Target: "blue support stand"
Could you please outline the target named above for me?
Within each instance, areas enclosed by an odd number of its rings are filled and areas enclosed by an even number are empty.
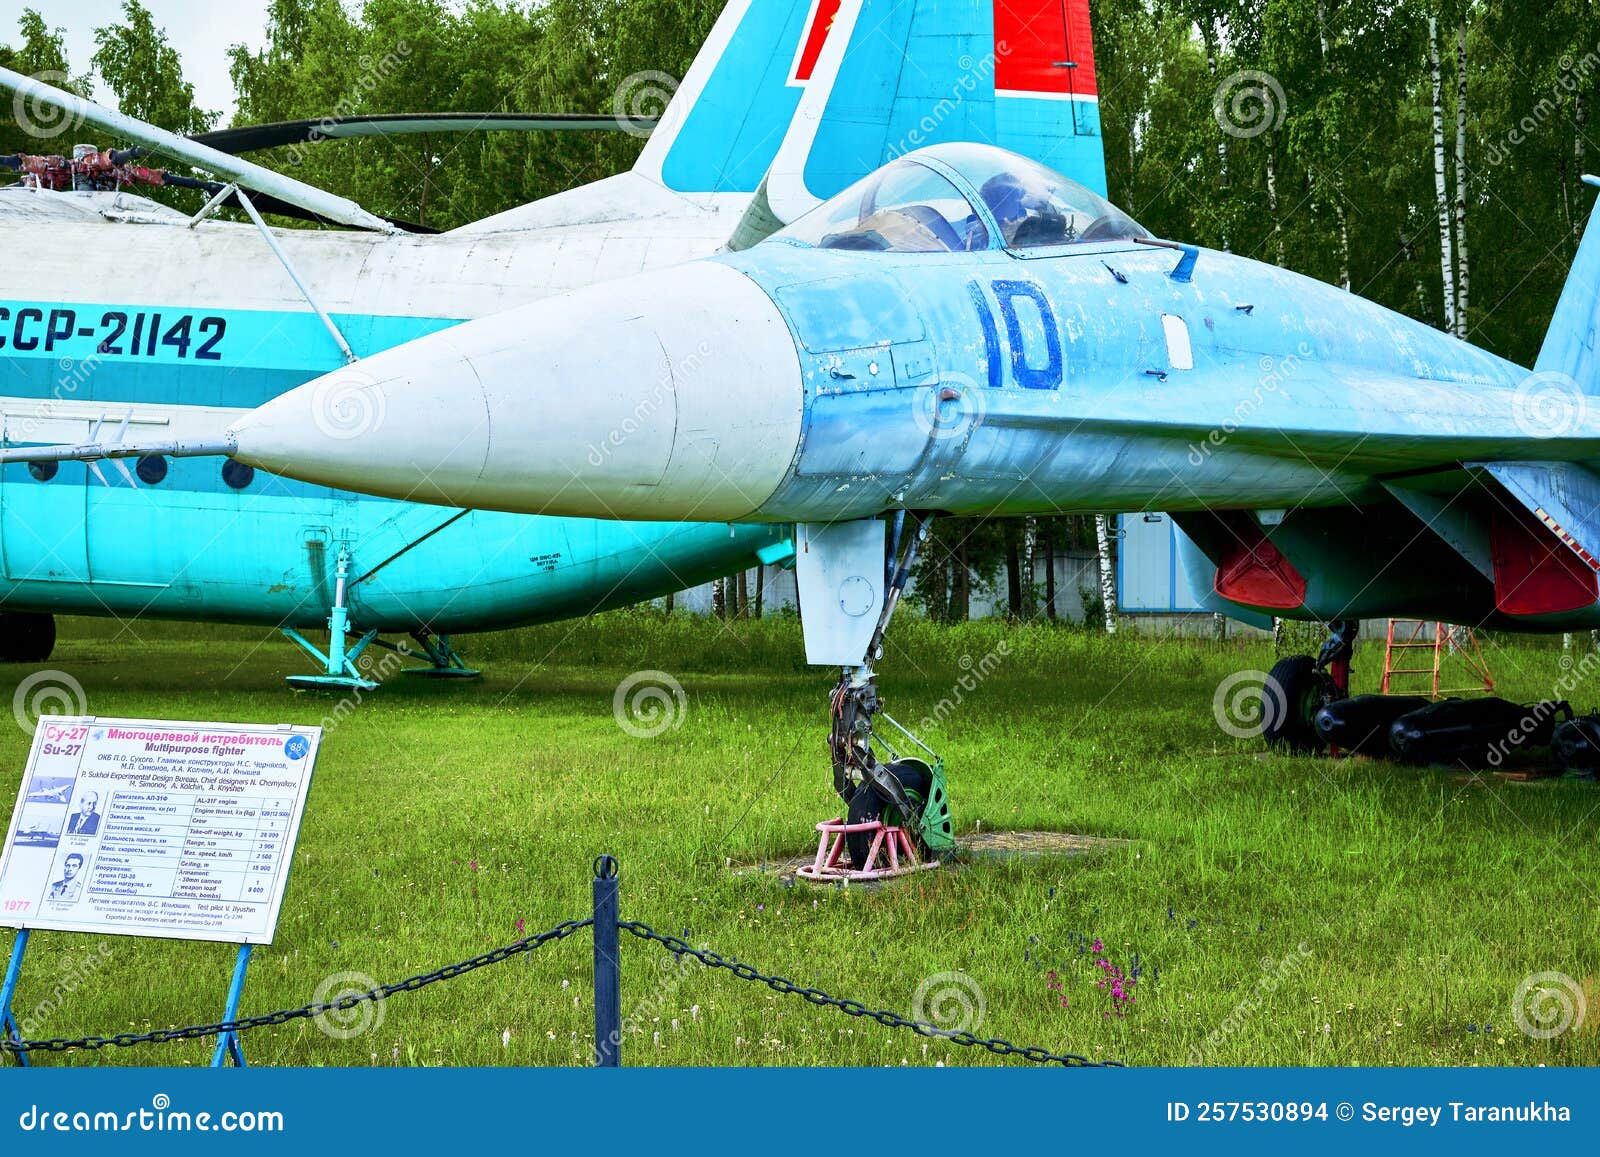
[[[29,935],[29,929],[19,929],[17,933],[3,982],[0,986],[0,1031],[4,1031],[12,1041],[21,1040],[20,1028],[12,1010],[12,1002],[20,974],[22,960],[27,946]],[[30,1067],[31,1063],[28,1053],[18,1053],[17,1058],[22,1067]]]
[[[244,944],[239,949],[228,994],[223,1020],[229,1022],[236,1020],[252,949],[252,945]],[[211,1062],[211,1068],[223,1068],[230,1057],[236,1067],[247,1067],[237,1031],[226,1031],[219,1035]]]
[[[593,888],[593,923],[596,1066],[601,1067],[619,1067],[622,1034],[621,1013],[621,997],[618,863],[611,855],[602,855],[595,862]]]

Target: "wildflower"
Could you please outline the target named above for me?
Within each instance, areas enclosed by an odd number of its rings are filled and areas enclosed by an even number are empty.
[[[515,922],[515,930],[519,937],[524,933],[525,921],[523,918],[518,918]]]
[[[508,1048],[511,1040],[511,1033],[509,1028],[503,1031],[502,1036],[502,1048]]]

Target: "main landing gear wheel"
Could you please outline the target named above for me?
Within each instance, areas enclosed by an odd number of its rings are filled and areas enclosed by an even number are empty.
[[[1310,656],[1292,656],[1279,661],[1269,672],[1263,698],[1264,737],[1269,747],[1285,749],[1297,755],[1322,751],[1323,744],[1314,724],[1316,713],[1339,696],[1331,678],[1317,667],[1316,661]]]
[[[1279,661],[1269,673],[1263,701],[1264,736],[1269,746],[1301,754],[1322,752],[1326,746],[1315,726],[1316,715],[1326,705],[1349,697],[1351,661],[1360,623],[1356,620],[1340,620],[1328,623],[1329,636],[1317,657],[1293,656]]]
[[[8,612],[0,614],[0,662],[27,664],[42,663],[50,658],[56,641],[56,624],[53,615],[36,613]]]

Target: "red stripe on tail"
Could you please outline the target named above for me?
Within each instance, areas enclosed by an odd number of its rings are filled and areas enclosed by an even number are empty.
[[[790,83],[808,83],[813,77],[818,63],[842,4],[842,0],[818,0],[814,7]]]

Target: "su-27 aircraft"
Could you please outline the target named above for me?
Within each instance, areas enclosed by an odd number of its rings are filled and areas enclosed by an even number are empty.
[[[1286,673],[1296,708],[1346,689],[1352,620],[1369,615],[1411,615],[1543,630],[1600,623],[1598,478],[1587,470],[1600,428],[1580,406],[1568,428],[1540,438],[1517,422],[1544,383],[1596,380],[1592,351],[1600,233],[1588,238],[1536,374],[1327,285],[1257,262],[1156,238],[1094,190],[1059,173],[1083,138],[1075,128],[1030,159],[1002,147],[1010,132],[1094,117],[1092,71],[1069,42],[1067,59],[999,54],[993,93],[907,125],[901,89],[868,82],[808,88],[758,199],[790,224],[758,245],[476,319],[363,359],[355,399],[384,418],[369,430],[329,432],[318,418],[343,372],[281,394],[208,443],[96,443],[5,452],[38,461],[211,453],[315,484],[455,507],[635,522],[690,520],[796,526],[797,571],[808,660],[844,669],[831,703],[834,779],[853,826],[897,816],[935,853],[950,846],[951,823],[939,764],[901,757],[874,729],[880,645],[932,516],[1171,510],[1193,542],[1186,561],[1218,611],[1322,620],[1335,626],[1331,645]],[[942,33],[929,11],[998,14],[1005,6],[843,0],[851,35],[830,38],[818,66],[869,79],[890,52],[918,60],[917,92],[953,91],[985,40]],[[1311,720],[1298,709],[1275,721],[1279,734],[1306,734]],[[1002,94],[1033,85],[1051,93],[1021,109]],[[851,860],[865,864],[864,832],[850,832]],[[893,159],[907,140],[940,142]]]
[[[751,244],[809,208],[797,171],[820,161],[834,139],[795,117],[801,96],[840,89],[892,93],[877,122],[849,128],[913,138],[925,121],[965,118],[965,101],[986,108],[998,140],[1067,165],[1091,184],[1105,179],[1092,102],[1058,100],[1068,60],[1092,77],[1087,4],[1030,3],[902,4],[888,22],[840,0],[732,0],[631,171],[439,236],[418,236],[347,201],[219,151],[377,132],[594,127],[550,117],[363,118],[235,129],[187,141],[1,69],[0,82],[45,123],[95,127],[135,150],[9,159],[30,185],[0,190],[0,393],[6,447],[93,441],[171,444],[145,453],[109,487],[104,470],[24,454],[0,471],[0,658],[40,662],[51,652],[55,613],[198,619],[276,625],[315,658],[321,673],[290,677],[294,685],[372,686],[363,652],[387,634],[412,635],[431,675],[470,675],[449,640],[453,634],[570,617],[663,595],[753,565],[793,558],[789,527],[725,524],[709,514],[664,524],[533,517],[422,505],[403,492],[378,501],[351,487],[294,482],[237,460],[188,460],[182,448],[215,441],[230,423],[284,390],[318,378],[317,423],[332,438],[391,437],[364,359],[414,339],[597,283]],[[133,194],[134,183],[195,186],[250,213],[254,225],[185,215]],[[622,336],[621,356],[658,359],[661,383],[693,353],[627,345],[642,329]],[[268,230],[259,211],[305,215],[352,230]],[[207,181],[138,166],[154,155],[183,161],[221,179]],[[849,62],[827,47],[871,35],[881,51]],[[997,94],[996,59],[1034,63],[999,76],[1017,88]],[[590,377],[557,410],[611,387]],[[326,623],[332,637],[324,651],[302,633]],[[562,315],[575,351],[589,327]],[[83,253],[116,254],[84,277]],[[920,8],[918,28],[900,18]]]
[[[890,163],[752,249],[562,297],[416,342],[366,363],[387,412],[383,436],[331,440],[314,423],[316,384],[282,396],[234,426],[229,441],[238,459],[322,483],[500,510],[637,520],[695,517],[797,525],[798,580],[808,660],[845,669],[833,700],[835,785],[861,823],[890,812],[946,823],[948,813],[918,798],[922,768],[877,761],[869,746],[878,705],[873,667],[924,522],[932,516],[1169,510],[1189,537],[1186,566],[1212,608],[1240,617],[1275,615],[1331,624],[1322,654],[1284,661],[1273,674],[1286,708],[1269,720],[1269,738],[1313,746],[1315,711],[1345,694],[1356,619],[1403,616],[1544,632],[1600,626],[1600,225],[1591,222],[1532,371],[1345,292],[1267,264],[1159,239],[1084,186],[1009,151],[971,144],[938,144]],[[624,440],[607,436],[647,401],[656,418]],[[689,349],[711,352],[681,372]]]

